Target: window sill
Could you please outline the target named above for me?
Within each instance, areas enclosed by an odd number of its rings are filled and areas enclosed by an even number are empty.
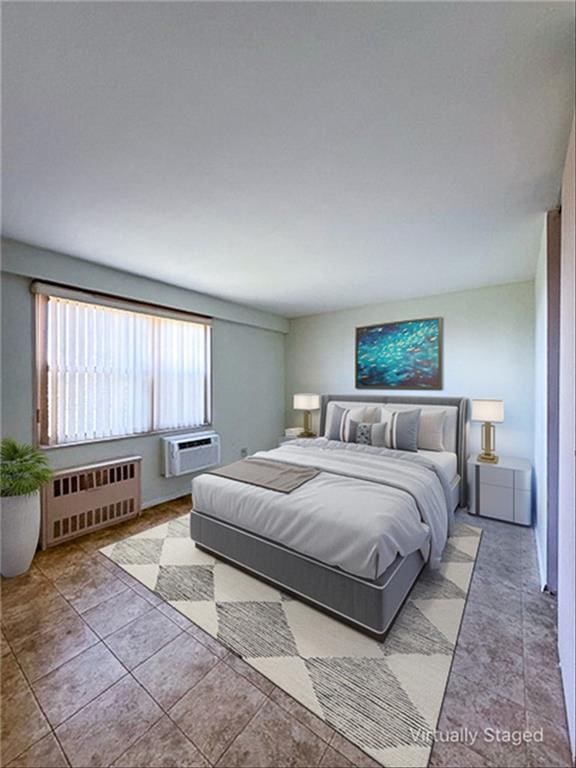
[[[140,438],[155,437],[201,432],[213,428],[212,422],[194,427],[183,427],[174,429],[145,432],[118,436],[108,437],[72,442],[60,443],[52,445],[47,445],[38,443],[36,447],[42,451],[52,451],[72,447],[87,446],[124,440],[132,440]]]

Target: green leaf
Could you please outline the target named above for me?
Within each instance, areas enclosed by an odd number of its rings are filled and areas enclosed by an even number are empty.
[[[29,444],[21,444],[10,438],[2,440],[0,452],[0,493],[1,497],[27,495],[34,493],[52,478],[52,471],[44,454]]]

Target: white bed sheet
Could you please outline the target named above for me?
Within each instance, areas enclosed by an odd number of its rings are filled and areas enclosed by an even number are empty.
[[[255,455],[259,457],[320,468],[320,474],[288,495],[215,475],[205,474],[194,477],[192,492],[194,509],[362,578],[377,579],[398,555],[405,556],[431,544],[430,564],[437,568],[446,540],[450,515],[444,485],[448,480],[441,467],[432,470],[433,461],[421,465],[415,454],[371,447],[321,439],[291,441],[276,449]]]
[[[446,451],[440,451],[418,450],[418,454],[432,461],[436,464],[443,470],[446,477],[452,482],[458,473],[457,470],[457,455],[454,453]]]

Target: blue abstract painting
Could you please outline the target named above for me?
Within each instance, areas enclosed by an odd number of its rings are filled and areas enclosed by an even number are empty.
[[[442,322],[441,318],[427,318],[356,328],[356,388],[413,389],[442,389]]]

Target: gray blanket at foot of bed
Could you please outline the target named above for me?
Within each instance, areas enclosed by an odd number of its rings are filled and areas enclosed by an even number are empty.
[[[223,467],[213,470],[208,473],[256,486],[283,493],[290,493],[318,475],[320,470],[309,467],[303,467],[278,461],[256,458],[251,458],[238,461]]]

